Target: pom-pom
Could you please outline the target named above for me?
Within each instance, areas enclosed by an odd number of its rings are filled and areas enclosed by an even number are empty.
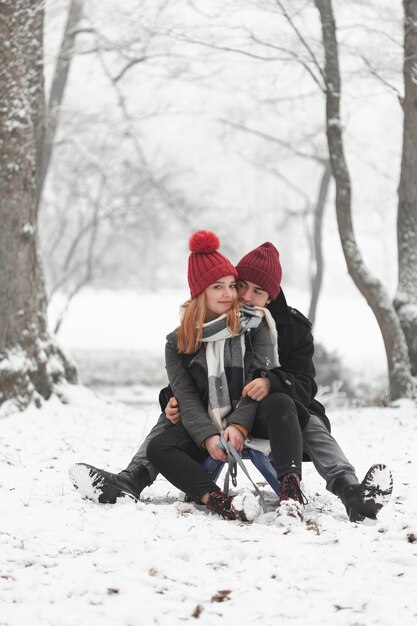
[[[220,241],[216,234],[210,231],[201,230],[194,233],[191,237],[189,241],[189,248],[192,253],[206,253],[215,252],[220,246]]]

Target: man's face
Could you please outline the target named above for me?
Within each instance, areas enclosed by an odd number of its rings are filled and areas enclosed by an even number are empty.
[[[263,289],[259,286],[249,281],[239,280],[237,282],[237,292],[239,300],[245,304],[253,306],[265,307],[269,304],[271,300],[268,292]]]

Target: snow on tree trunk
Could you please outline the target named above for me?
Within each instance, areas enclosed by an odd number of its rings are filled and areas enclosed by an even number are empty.
[[[39,164],[41,124],[43,96],[42,52],[36,49],[42,42],[42,22],[43,0],[17,0],[13,2],[0,2],[0,38],[2,45],[0,56],[0,270],[0,416],[25,407],[32,401],[39,403],[41,398],[49,398],[56,382],[65,379],[71,382],[76,382],[76,370],[47,332],[46,298],[41,264],[38,254],[36,187]]]
[[[397,223],[398,258],[398,267],[399,271],[397,292],[395,298],[394,303],[407,342],[413,375],[417,375],[417,0],[404,0],[404,65],[403,69],[404,81],[404,94],[403,107],[404,111],[403,134],[403,143]]]
[[[406,342],[397,314],[383,285],[367,270],[357,244],[353,229],[351,210],[351,186],[348,168],[344,153],[343,137],[340,116],[340,105],[341,89],[336,29],[331,0],[314,0],[320,14],[325,58],[326,123],[328,144],[332,170],[336,185],[336,209],[339,233],[349,274],[373,311],[381,330],[388,362],[390,393],[392,399],[409,396],[414,388]]]

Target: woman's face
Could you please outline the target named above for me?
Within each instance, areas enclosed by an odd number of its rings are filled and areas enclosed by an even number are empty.
[[[205,320],[206,322],[211,321],[223,314],[228,312],[237,297],[236,282],[235,277],[231,275],[219,279],[219,280],[212,284],[205,290],[206,300],[206,306],[207,312]]]

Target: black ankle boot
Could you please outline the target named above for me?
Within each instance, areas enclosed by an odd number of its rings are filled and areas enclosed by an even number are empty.
[[[142,490],[152,483],[150,475],[147,469],[144,465],[140,465],[133,470],[124,470],[119,473],[112,473],[84,463],[77,463],[70,471],[70,476],[73,483],[76,488],[83,492],[84,496],[102,504],[108,503],[113,504],[118,500],[116,499],[127,496],[139,501]],[[88,487],[85,483],[86,479],[89,483]]]
[[[393,487],[392,475],[389,469],[383,464],[375,464],[369,470],[360,484],[352,474],[343,474],[336,479],[333,485],[332,492],[341,499],[345,507],[350,521],[355,522],[363,521],[365,518],[372,519],[376,519],[378,513],[383,506],[389,501]]]

